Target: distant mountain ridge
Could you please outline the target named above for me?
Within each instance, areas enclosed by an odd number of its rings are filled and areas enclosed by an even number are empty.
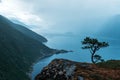
[[[29,30],[23,26],[12,23],[11,21],[2,16],[0,16],[0,80],[30,80],[30,79],[26,73],[30,71],[30,67],[37,59],[42,58],[46,56],[52,55],[54,51],[54,50],[49,48],[42,43],[42,42],[46,42],[48,40],[43,37],[37,34],[30,30]]]

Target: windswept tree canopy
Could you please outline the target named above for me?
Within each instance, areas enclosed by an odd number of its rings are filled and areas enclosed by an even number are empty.
[[[86,37],[82,42],[83,45],[85,45],[81,48],[84,49],[89,49],[91,54],[91,59],[93,63],[95,63],[94,59],[98,60],[101,59],[101,56],[97,55],[95,55],[96,51],[97,51],[101,48],[109,46],[110,45],[106,42],[100,42],[96,39],[94,38]]]
[[[100,42],[96,39],[87,37],[83,40],[85,41],[82,41],[82,44],[86,46],[82,47],[82,49],[88,49],[95,50],[93,49],[99,50],[100,48],[109,46],[109,44],[105,42]]]

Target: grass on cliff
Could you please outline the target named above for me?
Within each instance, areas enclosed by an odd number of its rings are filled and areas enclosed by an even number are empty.
[[[112,69],[120,69],[120,60],[108,60],[108,61],[97,63],[96,65],[99,67]]]

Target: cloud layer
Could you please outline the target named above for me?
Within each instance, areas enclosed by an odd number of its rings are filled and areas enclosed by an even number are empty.
[[[10,18],[11,19],[17,19],[32,27],[30,27],[30,28],[39,33],[64,33],[68,32],[77,33],[82,33],[87,32],[85,33],[97,32],[105,27],[101,26],[112,16],[119,14],[120,14],[120,9],[119,11],[120,4],[120,0],[5,0],[0,3],[0,14],[4,15]]]

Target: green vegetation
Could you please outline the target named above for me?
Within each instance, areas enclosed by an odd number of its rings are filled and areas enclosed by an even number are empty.
[[[17,27],[16,24],[13,23],[5,18],[1,16],[0,17],[0,80],[30,80],[29,76],[27,74],[30,70],[31,65],[32,67],[33,62],[35,62],[38,58],[46,56],[52,53],[53,50],[49,48],[43,44],[41,43],[43,42],[38,41],[38,37],[37,39],[35,38],[29,37],[31,36],[27,34],[22,32],[23,31],[18,30],[15,28],[13,27]],[[30,33],[32,34],[33,33],[29,31],[29,33]],[[35,36],[35,33],[34,34]],[[44,38],[43,39],[44,41]]]
[[[97,63],[96,65],[100,67],[112,69],[120,69],[120,60],[107,60],[109,61],[101,62]]]
[[[109,46],[108,43],[104,42],[99,42],[97,39],[86,37],[82,42],[83,45],[86,45],[81,48],[84,49],[89,49],[91,54],[91,60],[93,64],[94,62],[94,64],[98,62],[99,61],[103,61],[105,60],[101,59],[101,56],[97,55],[96,56],[96,51],[97,51],[102,48],[105,47]]]
[[[106,80],[102,77],[100,76],[102,75],[96,74],[91,74],[90,77],[94,80]]]

